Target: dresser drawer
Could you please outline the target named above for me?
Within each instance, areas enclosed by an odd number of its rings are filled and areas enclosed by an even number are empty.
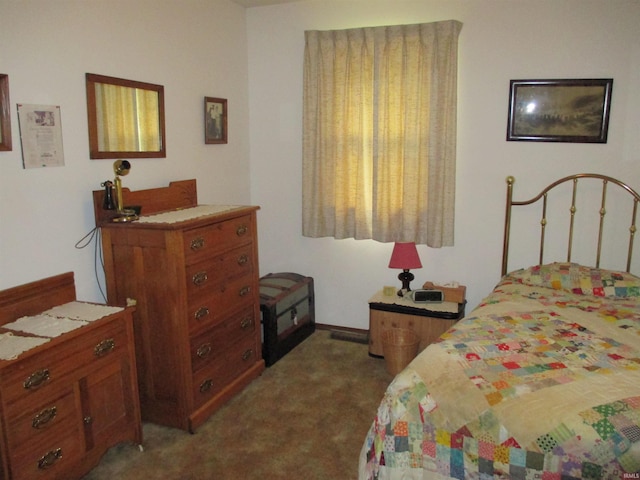
[[[77,436],[77,419],[79,407],[76,403],[76,398],[73,387],[69,385],[57,395],[40,395],[40,403],[26,410],[22,404],[13,404],[7,411],[8,426],[7,435],[8,441],[12,451],[18,452],[25,448],[32,449],[35,445],[40,446],[49,443],[53,440],[63,437],[65,433],[74,432]]]
[[[197,408],[205,403],[228,385],[229,382],[255,364],[256,360],[255,339],[252,337],[247,337],[227,349],[224,354],[224,357],[212,362],[194,374],[193,392],[194,406]]]
[[[53,385],[57,384],[60,380],[73,371],[91,364],[96,364],[104,358],[110,357],[126,345],[127,339],[123,321],[112,321],[98,327],[93,325],[81,327],[81,329],[92,329],[81,337],[74,337],[52,349],[16,362],[4,370],[0,383],[0,387],[5,404],[10,404],[15,401],[34,394],[39,391],[53,389]]]
[[[52,439],[46,446],[36,445],[29,449],[25,449],[15,455],[11,455],[10,462],[12,466],[12,480],[43,480],[65,478],[60,476],[62,472],[80,461],[84,453],[81,441],[82,436],[74,432],[65,436]]]
[[[253,270],[253,250],[251,245],[245,245],[202,262],[187,267],[187,293],[190,298],[205,294],[211,289],[230,279],[240,276],[250,274]]]
[[[191,341],[191,353],[192,371],[195,372],[224,355],[230,345],[247,337],[254,338],[256,329],[256,322],[254,316],[253,308],[250,307],[233,314],[223,321],[202,333],[194,337]]]
[[[189,328],[192,332],[212,325],[221,321],[228,314],[230,310],[242,307],[253,306],[255,299],[255,279],[253,275],[246,275],[223,283],[209,289],[206,294],[189,300],[188,313]]]
[[[225,221],[220,222],[194,229],[186,230],[183,234],[184,253],[187,265],[195,263],[225,251],[237,245],[251,243],[254,237],[253,226],[250,214]]]

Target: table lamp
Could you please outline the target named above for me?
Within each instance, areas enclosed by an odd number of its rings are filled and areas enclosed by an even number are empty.
[[[397,242],[394,246],[391,258],[389,264],[389,268],[394,268],[404,270],[398,275],[398,279],[402,282],[402,289],[398,291],[398,296],[403,296],[403,291],[410,291],[410,283],[415,277],[410,271],[410,269],[423,268],[414,242],[401,243]]]

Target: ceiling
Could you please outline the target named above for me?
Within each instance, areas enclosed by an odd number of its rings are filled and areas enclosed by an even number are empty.
[[[262,6],[279,4],[296,2],[301,0],[231,0],[234,2],[245,7],[255,7]]]

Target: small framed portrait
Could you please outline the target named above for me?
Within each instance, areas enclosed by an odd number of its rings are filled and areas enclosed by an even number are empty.
[[[227,120],[227,99],[209,97],[205,97],[204,104],[205,144],[224,144],[228,143]]]
[[[607,138],[613,79],[562,79],[560,80],[511,80],[510,85],[510,95],[507,141],[532,141],[586,143],[607,143]]]

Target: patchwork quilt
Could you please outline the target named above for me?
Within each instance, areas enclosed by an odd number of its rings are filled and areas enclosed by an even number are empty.
[[[548,480],[597,479],[640,479],[640,277],[568,263],[554,263],[516,271],[504,277],[491,294],[474,311],[426,349],[389,385],[362,448],[359,464],[359,479],[533,479]]]

